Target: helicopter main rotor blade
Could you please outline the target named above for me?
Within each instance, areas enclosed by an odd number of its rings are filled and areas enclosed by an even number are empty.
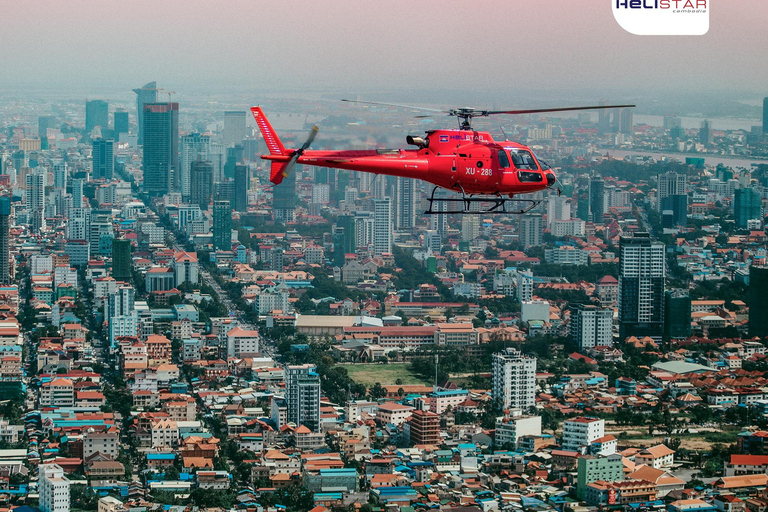
[[[552,108],[538,109],[516,110],[492,111],[487,111],[483,113],[486,115],[496,115],[500,114],[515,115],[541,113],[587,110],[622,108],[629,108],[636,107],[636,105],[600,105],[598,106],[586,106],[568,107]]]
[[[450,113],[448,111],[430,108],[407,105],[387,103],[377,102],[363,101],[355,100],[341,99],[342,102],[346,102],[362,104],[382,106],[386,106],[409,109],[425,111],[448,114]]]

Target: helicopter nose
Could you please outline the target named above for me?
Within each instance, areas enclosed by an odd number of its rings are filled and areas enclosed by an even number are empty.
[[[556,183],[557,179],[554,173],[546,173],[547,187],[551,187],[552,186]]]

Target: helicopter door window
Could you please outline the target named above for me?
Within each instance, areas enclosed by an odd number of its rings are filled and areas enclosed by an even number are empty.
[[[542,182],[543,180],[542,174],[540,172],[536,172],[518,171],[518,178],[521,183],[531,183]]]
[[[534,170],[538,170],[538,166],[536,162],[530,152],[526,151],[512,149],[510,153],[511,158],[514,165],[517,169]]]
[[[509,157],[508,159],[507,153],[503,150],[499,150],[498,155],[499,162],[499,166],[502,168],[509,168],[510,166]]]

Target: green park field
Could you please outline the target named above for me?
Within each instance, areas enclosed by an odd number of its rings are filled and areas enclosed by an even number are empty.
[[[390,363],[388,364],[345,364],[340,365],[347,370],[350,377],[355,381],[368,386],[372,386],[377,382],[383,385],[394,385],[400,379],[404,385],[429,385],[430,383],[423,380],[417,375],[411,372],[408,363]]]

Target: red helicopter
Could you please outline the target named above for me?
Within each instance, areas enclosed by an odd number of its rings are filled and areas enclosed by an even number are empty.
[[[270,153],[260,158],[271,161],[270,181],[278,186],[287,177],[296,163],[424,180],[435,186],[429,199],[429,209],[424,214],[462,214],[525,213],[538,205],[540,201],[528,199],[516,199],[515,195],[531,193],[551,187],[558,181],[552,169],[527,146],[513,141],[495,141],[488,132],[476,131],[471,128],[471,118],[505,114],[509,115],[632,107],[636,105],[610,105],[499,111],[459,108],[446,111],[383,103],[342,100],[357,103],[398,107],[428,111],[456,117],[460,123],[457,130],[428,130],[425,137],[407,135],[406,142],[417,149],[308,150],[318,131],[314,125],[305,143],[298,149],[286,149],[260,107],[256,106],[251,109]],[[462,197],[435,197],[435,192],[440,188],[460,193]],[[434,209],[433,205],[449,204],[462,203],[461,210]],[[507,211],[508,201],[522,206],[519,210]],[[473,204],[490,205],[483,208],[472,208]],[[430,114],[416,117],[432,117]]]

